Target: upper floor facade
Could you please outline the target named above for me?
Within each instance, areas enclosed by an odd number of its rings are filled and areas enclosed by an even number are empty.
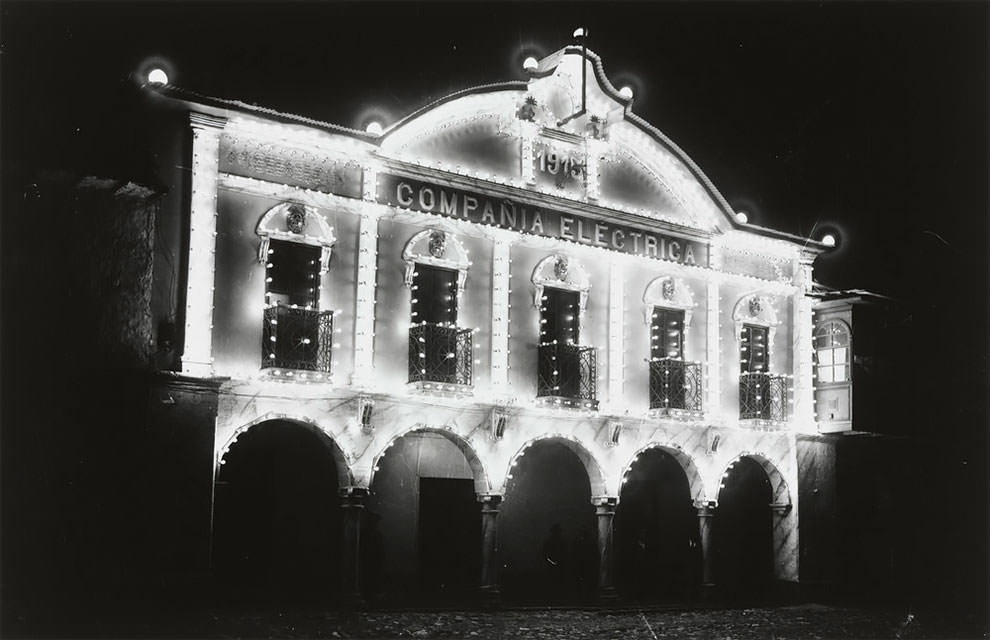
[[[454,94],[404,118],[380,134],[371,134],[187,93],[175,87],[151,87],[152,98],[188,112],[191,141],[185,283],[177,298],[183,373],[264,384],[278,380],[287,396],[297,384],[378,394],[459,397],[494,406],[509,403],[538,410],[812,432],[816,430],[812,263],[824,244],[739,222],[725,200],[695,164],[665,136],[631,112],[631,101],[609,84],[597,55],[571,46],[543,59],[527,81],[485,86]]]

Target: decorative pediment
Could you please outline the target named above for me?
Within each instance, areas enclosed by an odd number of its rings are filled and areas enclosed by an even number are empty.
[[[693,310],[696,306],[693,293],[690,287],[683,279],[670,276],[663,276],[652,280],[645,290],[643,295],[644,309],[644,320],[647,325],[651,324],[654,306],[685,310],[685,326],[690,326]]]
[[[453,234],[443,229],[437,228],[431,228],[416,233],[407,243],[402,253],[402,257],[406,264],[405,281],[406,286],[412,286],[416,264],[420,263],[458,271],[458,293],[463,292],[466,280],[467,272],[471,263],[467,252],[458,238]]]
[[[256,228],[256,232],[261,238],[258,255],[258,261],[264,263],[267,259],[270,239],[284,240],[322,247],[321,260],[321,273],[327,271],[332,248],[336,240],[333,229],[315,207],[296,202],[284,202],[270,209],[262,216]]]
[[[750,324],[768,327],[768,349],[772,349],[776,328],[780,324],[776,308],[777,301],[775,296],[757,293],[751,293],[740,297],[733,309],[732,317],[734,321],[737,339],[740,335],[745,324]]]
[[[630,112],[632,99],[622,96],[605,76],[599,57],[578,47],[568,47],[542,60],[528,82],[511,82],[464,91],[439,101],[393,126],[379,141],[383,156],[443,171],[507,184],[578,201],[589,202],[647,218],[713,233],[734,228],[733,213],[718,191],[687,156],[660,132]]]
[[[586,306],[588,292],[591,286],[587,272],[578,260],[569,256],[558,253],[543,258],[537,265],[533,272],[532,281],[535,287],[534,296],[534,306],[539,309],[542,305],[542,297],[546,286],[575,291],[580,294],[580,310],[582,314]]]

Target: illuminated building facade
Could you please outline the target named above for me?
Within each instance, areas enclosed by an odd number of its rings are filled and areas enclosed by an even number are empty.
[[[824,406],[828,432],[852,428],[842,391],[848,375],[848,322],[813,320],[812,264],[825,244],[741,222],[715,187],[681,149],[631,111],[632,100],[612,87],[596,54],[568,46],[529,68],[530,80],[471,88],[433,103],[378,133],[368,133],[149,84],[151,101],[192,127],[188,194],[170,196],[179,216],[160,222],[161,236],[187,258],[174,266],[156,265],[156,283],[182,281],[176,311],[161,294],[152,300],[157,322],[175,321],[181,384],[216,389],[212,439],[211,553],[213,569],[236,584],[258,580],[277,587],[341,585],[344,597],[445,596],[478,591],[489,596],[687,598],[708,586],[739,592],[799,582],[799,437],[819,433]]]

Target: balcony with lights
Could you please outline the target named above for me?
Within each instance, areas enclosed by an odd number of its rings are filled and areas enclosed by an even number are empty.
[[[649,413],[651,417],[666,417],[682,419],[699,419],[703,417],[702,402],[703,388],[702,367],[701,363],[685,361],[680,359],[667,357],[652,360],[649,364],[650,373],[649,380],[650,409]]]
[[[555,341],[538,345],[538,366],[537,403],[545,406],[598,411],[597,390],[597,351],[595,347],[564,343]]]
[[[274,378],[311,382],[329,381],[331,372],[331,362],[333,330],[333,311],[308,308],[295,305],[272,304],[265,308],[262,341],[262,359],[261,368]]]
[[[472,391],[473,331],[468,328],[459,328],[453,325],[422,322],[409,328],[408,357],[408,386],[419,392],[459,396],[470,395]]]
[[[739,382],[740,420],[749,426],[772,428],[778,428],[787,422],[789,417],[788,404],[788,376],[759,371],[740,374]]]

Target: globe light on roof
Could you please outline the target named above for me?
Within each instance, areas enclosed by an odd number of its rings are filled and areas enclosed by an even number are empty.
[[[383,132],[383,127],[381,123],[375,120],[370,121],[366,127],[366,131],[374,135],[381,135]]]
[[[740,211],[735,214],[736,221],[741,224],[748,224],[748,216],[744,211]]]
[[[161,67],[157,67],[150,70],[147,75],[147,80],[149,84],[164,85],[168,85],[169,80],[167,73]]]
[[[630,86],[626,85],[619,89],[619,95],[628,100],[633,98],[633,90]]]
[[[579,26],[573,33],[573,38],[582,38],[587,36],[587,32],[585,28]]]
[[[835,247],[837,243],[837,239],[835,235],[831,233],[826,233],[821,239],[821,243],[829,247]]]
[[[537,70],[539,64],[537,59],[533,56],[529,56],[524,60],[523,65],[523,69],[528,72],[532,72]]]

